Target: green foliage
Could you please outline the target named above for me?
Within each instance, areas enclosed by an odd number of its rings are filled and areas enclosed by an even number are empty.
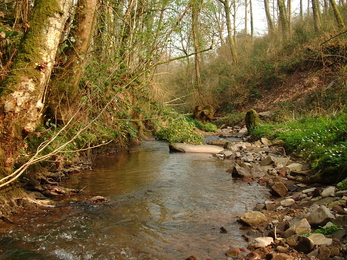
[[[256,137],[267,136],[272,139],[280,139],[284,141],[286,149],[290,152],[294,152],[310,161],[313,168],[321,172],[321,175],[331,180],[341,180],[346,175],[347,163],[347,113],[342,112],[336,115],[328,116],[311,117],[305,116],[298,120],[276,124],[264,124],[258,125],[252,133]]]
[[[217,126],[214,124],[210,122],[206,123],[204,123],[198,120],[196,120],[191,117],[186,117],[187,121],[192,122],[195,126],[197,128],[203,131],[208,132],[216,132],[217,130]]]
[[[307,237],[313,234],[315,234],[319,233],[325,235],[323,236],[327,236],[330,235],[336,231],[340,230],[341,229],[343,228],[340,226],[338,226],[334,224],[334,225],[326,227],[321,227],[317,229],[312,233],[310,233],[302,235],[303,236],[307,236]]]
[[[180,116],[182,117],[170,118],[169,119],[166,127],[161,127],[159,131],[157,133],[157,138],[163,140],[167,140],[167,141],[172,143],[177,142],[181,142],[193,144],[199,144],[203,143],[204,139],[204,136],[196,132],[194,123],[190,122],[184,117]]]
[[[337,182],[337,187],[341,190],[347,190],[347,178],[345,178],[345,179],[338,183]]]

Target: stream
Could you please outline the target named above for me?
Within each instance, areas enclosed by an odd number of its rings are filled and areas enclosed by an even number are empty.
[[[170,153],[167,143],[153,140],[145,142],[127,152],[122,152],[114,156],[106,156],[98,158],[93,170],[72,175],[64,185],[71,188],[83,189],[83,193],[76,196],[57,200],[57,207],[49,207],[15,216],[11,220],[15,223],[3,223],[0,228],[0,259],[133,259],[170,260],[185,259],[194,254],[201,259],[226,259],[224,253],[231,247],[248,246],[241,236],[244,232],[239,229],[240,225],[237,221],[242,213],[252,210],[257,203],[264,202],[269,196],[268,189],[257,184],[235,180],[226,171],[233,162],[226,160],[220,160],[208,154]],[[86,200],[96,195],[105,196],[110,202],[97,205],[91,204]],[[221,226],[227,229],[227,234],[220,231]]]

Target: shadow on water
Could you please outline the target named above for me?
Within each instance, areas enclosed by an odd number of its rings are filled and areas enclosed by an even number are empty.
[[[85,193],[69,201],[60,201],[57,207],[34,212],[21,217],[16,223],[0,230],[9,232],[0,234],[0,251],[1,259],[159,259],[185,259],[192,254],[202,258],[225,259],[224,253],[231,247],[246,246],[236,221],[241,214],[253,208],[256,203],[264,201],[268,195],[267,188],[256,185],[233,180],[226,170],[230,165],[230,161],[219,160],[207,154],[195,154],[169,153],[167,142],[149,141],[117,156],[99,158],[94,170],[72,176],[67,185],[72,188],[84,189]],[[109,203],[101,205],[91,205],[84,200],[94,195],[100,195],[109,198]],[[229,231],[225,234],[220,232],[220,226]]]

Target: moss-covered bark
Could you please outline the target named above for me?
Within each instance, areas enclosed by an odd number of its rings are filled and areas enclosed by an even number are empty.
[[[12,171],[14,163],[17,159],[19,149],[24,149],[24,144],[23,140],[26,134],[34,131],[40,119],[42,110],[44,105],[43,102],[47,84],[50,78],[51,72],[54,65],[57,48],[68,16],[74,0],[36,0],[31,17],[29,21],[29,28],[23,39],[17,56],[11,69],[11,73],[3,85],[3,90],[0,97],[0,161],[1,177]]]

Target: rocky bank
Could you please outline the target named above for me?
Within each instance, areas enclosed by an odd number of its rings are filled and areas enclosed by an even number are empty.
[[[317,183],[301,182],[311,172],[309,165],[295,160],[286,154],[280,142],[273,143],[265,138],[255,142],[230,142],[224,139],[235,135],[235,129],[229,128],[219,132],[220,139],[208,142],[209,144],[222,146],[223,150],[213,155],[219,160],[230,160],[232,167],[226,171],[235,178],[240,178],[246,182],[256,182],[260,185],[267,186],[271,195],[271,199],[258,205],[251,211],[245,213],[238,218],[244,233],[243,237],[250,245],[246,248],[230,248],[225,254],[227,259],[250,259],[285,260],[308,259],[313,260],[317,259],[321,260],[332,259],[338,260],[347,259],[347,190],[338,190],[336,186],[327,186]],[[237,129],[237,136],[245,132],[245,129]],[[199,259],[196,255],[186,259]],[[220,231],[227,232],[222,226]]]

